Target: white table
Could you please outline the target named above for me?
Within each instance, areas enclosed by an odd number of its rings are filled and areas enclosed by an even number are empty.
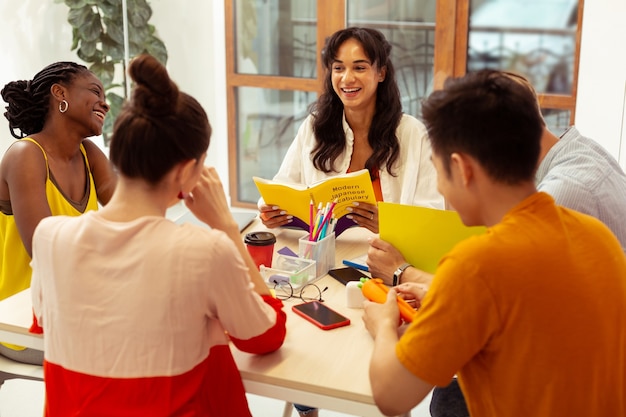
[[[4,300],[0,301],[0,341],[17,345],[43,350],[43,339],[42,335],[33,334],[28,331],[32,322],[32,303],[30,290],[28,289],[8,298]]]
[[[320,289],[329,288],[322,294],[326,304],[351,320],[351,325],[327,331],[321,330],[292,312],[291,307],[302,301],[296,297],[284,302],[287,315],[287,337],[281,349],[269,355],[259,356],[243,353],[232,347],[232,352],[242,375],[247,392],[259,395],[359,416],[382,416],[373,402],[368,373],[369,363],[373,346],[373,342],[362,322],[362,310],[346,308],[345,286],[328,275],[315,283]],[[336,267],[343,266],[340,261],[360,256],[368,251],[367,237],[373,235],[365,229],[355,228],[345,232],[336,239]],[[306,234],[300,230],[272,230],[277,236],[276,250],[286,245],[297,252],[298,238]],[[284,415],[292,415],[289,407]]]

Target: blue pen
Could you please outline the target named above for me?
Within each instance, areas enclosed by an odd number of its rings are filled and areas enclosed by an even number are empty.
[[[361,256],[353,259],[344,259],[342,262],[344,265],[352,267],[356,269],[364,271],[369,272],[369,269],[367,265],[367,254],[365,254]]]

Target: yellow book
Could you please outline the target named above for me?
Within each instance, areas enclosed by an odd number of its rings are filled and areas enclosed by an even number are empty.
[[[357,201],[370,203],[376,205],[376,199],[368,170],[364,169],[358,171],[338,175],[310,185],[285,183],[253,177],[255,183],[266,204],[277,205],[283,210],[299,219],[309,227],[310,204],[313,200],[314,215],[320,202],[323,206],[336,200],[336,204],[333,210],[333,218],[339,219],[349,213],[346,209]],[[336,233],[341,232],[336,229]]]
[[[417,268],[433,274],[441,258],[447,253],[459,242],[471,236],[482,234],[487,230],[483,226],[468,227],[464,225],[456,211],[434,209],[430,208],[397,204],[393,203],[380,202],[378,206],[379,210],[379,224],[380,238],[394,245],[403,255],[406,260]]]

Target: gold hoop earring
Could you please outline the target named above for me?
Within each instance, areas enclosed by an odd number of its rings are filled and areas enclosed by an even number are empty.
[[[59,105],[59,111],[60,113],[64,113],[68,110],[69,104],[66,100],[62,100],[61,104],[60,102]]]

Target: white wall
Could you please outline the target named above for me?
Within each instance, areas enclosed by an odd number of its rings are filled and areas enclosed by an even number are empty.
[[[19,80],[30,80],[41,69],[52,62],[66,60],[77,61],[75,52],[70,50],[72,39],[71,26],[67,22],[67,6],[50,1],[32,0],[13,1],[9,0],[0,0],[0,76],[0,88],[10,81]],[[14,139],[9,132],[7,119],[3,116],[6,103],[0,99],[2,117],[0,115],[0,154],[3,154],[7,147]]]
[[[168,70],[181,89],[196,98],[203,106],[209,117],[213,131],[206,164],[215,166],[228,192],[228,151],[226,99],[225,38],[224,13],[224,1],[190,0],[179,1],[169,0],[149,0],[154,12],[150,22],[156,26],[159,35],[166,45],[168,52]]]
[[[626,170],[626,128],[623,124],[625,115],[626,61],[623,44],[626,39],[626,0],[586,0],[584,6],[582,39],[576,117],[576,124],[582,134],[591,137],[601,144],[620,161],[621,166]]]
[[[224,6],[222,1],[190,0],[181,1],[165,0],[150,0],[154,13],[151,22],[155,25],[169,52],[168,68],[181,89],[195,96],[206,109],[214,130],[207,163],[216,166],[224,183],[228,184],[228,144],[226,120],[225,77],[225,47]],[[586,0],[585,5],[578,93],[577,124],[582,133],[595,139],[610,151],[626,167],[626,130],[624,126],[626,77],[626,56],[621,45],[626,38],[626,0]],[[75,53],[69,50],[71,43],[71,29],[67,21],[67,6],[50,1],[32,0],[0,0],[0,77],[0,87],[15,79],[31,79],[35,73],[49,63],[60,60],[77,60]],[[8,131],[6,120],[0,116],[0,155],[13,140]]]

